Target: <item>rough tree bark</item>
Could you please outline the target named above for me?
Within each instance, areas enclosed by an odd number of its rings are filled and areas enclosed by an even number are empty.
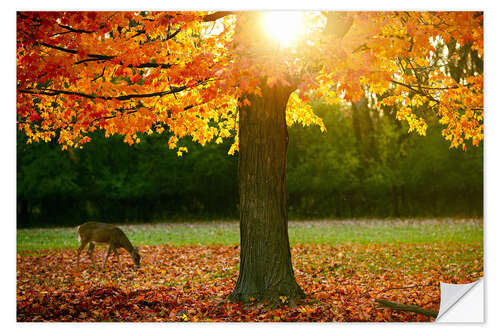
[[[241,244],[239,277],[235,288],[229,298],[234,301],[248,301],[253,299],[273,302],[279,300],[279,296],[285,296],[291,301],[302,299],[305,295],[296,282],[292,266],[288,234],[286,194],[286,158],[288,138],[285,109],[290,94],[295,88],[276,85],[269,87],[264,82],[261,84],[262,96],[252,95],[246,97],[250,100],[251,105],[240,108],[239,129],[239,181],[240,203],[240,236]]]

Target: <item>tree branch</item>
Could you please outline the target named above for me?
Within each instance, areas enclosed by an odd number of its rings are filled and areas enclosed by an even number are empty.
[[[325,34],[333,34],[340,38],[344,37],[351,27],[353,23],[353,19],[351,16],[347,17],[342,17],[342,13],[326,11],[322,11],[322,13],[327,19],[327,23],[323,32]]]
[[[98,54],[87,54],[90,58],[79,60],[73,64],[79,64],[87,62],[96,61],[109,61],[117,57],[113,56]],[[150,63],[142,63],[144,64],[134,65],[129,64],[127,67],[132,68],[158,68],[167,69],[172,67],[172,64]],[[62,52],[73,54],[78,54],[77,50],[61,47],[49,44],[44,42],[40,42],[39,45],[58,50]],[[118,64],[123,65],[123,61]],[[171,37],[175,35],[173,34]]]
[[[378,300],[374,300],[381,305],[383,307],[388,308],[393,310],[414,312],[425,315],[426,316],[436,318],[438,314],[436,312],[422,308],[418,306],[410,304],[402,304],[394,302],[388,301],[389,300],[376,299]]]
[[[77,54],[78,52],[78,51],[61,47],[53,45],[43,42],[39,42],[38,44],[46,47],[58,50],[64,52],[73,54]]]
[[[70,32],[78,33],[82,33],[89,34],[93,33],[93,31],[84,30],[80,29],[75,29],[70,26],[66,25],[58,24],[58,26],[67,30]]]
[[[120,111],[121,112],[126,111],[123,113],[127,115],[135,113],[142,107],[142,108],[146,108],[150,110],[152,110],[152,108],[148,108],[144,106],[140,105],[136,106],[137,107],[126,109],[116,109],[116,111]],[[117,115],[115,113],[114,115],[108,116],[103,116],[99,118],[93,120],[95,123],[95,121],[112,119],[117,117]],[[184,111],[186,111],[194,107],[201,105],[202,104],[192,104],[183,108]],[[168,110],[169,112],[171,111],[169,110]]]
[[[419,93],[419,91],[414,87],[408,84],[405,84],[405,83],[393,80],[389,81],[395,84],[403,86],[415,92]]]
[[[202,17],[202,21],[204,22],[208,22],[215,21],[225,16],[235,14],[235,12],[233,11],[218,11],[211,14],[206,15]]]
[[[97,98],[105,100],[117,100],[121,101],[139,98],[159,97],[183,91],[191,87],[184,86],[179,87],[175,87],[170,90],[166,91],[157,92],[141,94],[133,94],[117,96],[111,96],[93,95],[85,93],[73,91],[69,91],[53,89],[20,89],[17,91],[21,93],[32,94],[38,94],[50,96],[65,95],[69,95],[82,97],[90,99],[95,99]],[[208,82],[208,80],[198,82],[195,86]]]

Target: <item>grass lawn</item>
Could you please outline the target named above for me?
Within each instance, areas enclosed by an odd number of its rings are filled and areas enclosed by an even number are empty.
[[[289,221],[289,234],[291,245],[304,244],[346,244],[350,243],[365,244],[375,243],[380,244],[396,243],[421,244],[440,242],[483,243],[483,224],[481,219],[418,219],[416,220],[345,220]],[[239,222],[193,222],[191,223],[162,223],[135,225],[120,225],[134,245],[159,245],[163,244],[176,245],[239,245]],[[53,228],[21,229],[17,230],[17,251],[21,252],[43,250],[77,248],[78,244],[76,233],[76,226],[71,228]]]

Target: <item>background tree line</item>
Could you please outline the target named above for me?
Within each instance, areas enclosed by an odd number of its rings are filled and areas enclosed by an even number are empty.
[[[289,144],[287,174],[287,183],[289,214],[291,218],[326,218],[436,216],[483,216],[483,146],[469,147],[467,152],[449,148],[449,143],[442,138],[440,126],[431,114],[424,115],[429,126],[426,137],[408,133],[408,125],[395,119],[396,109],[386,108],[382,111],[371,108],[366,98],[350,107],[314,102],[314,112],[322,118],[327,128],[327,133],[319,134],[319,128],[296,125],[289,128]],[[90,219],[112,222],[140,222],[179,219],[234,219],[238,218],[237,155],[228,156],[230,141],[219,144],[211,143],[204,147],[186,140],[180,143],[188,148],[189,153],[180,158],[169,148],[167,135],[140,135],[141,143],[131,147],[119,136],[107,138],[100,132],[93,133],[91,142],[82,150],[62,151],[57,143],[25,144],[26,137],[19,131],[17,137],[17,227],[38,226],[75,225]]]

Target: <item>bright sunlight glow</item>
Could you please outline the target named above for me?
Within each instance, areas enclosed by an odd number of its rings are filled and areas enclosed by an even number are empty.
[[[280,43],[280,46],[289,47],[299,36],[303,31],[302,12],[298,11],[270,11],[264,13],[263,18],[264,27],[271,37]]]

